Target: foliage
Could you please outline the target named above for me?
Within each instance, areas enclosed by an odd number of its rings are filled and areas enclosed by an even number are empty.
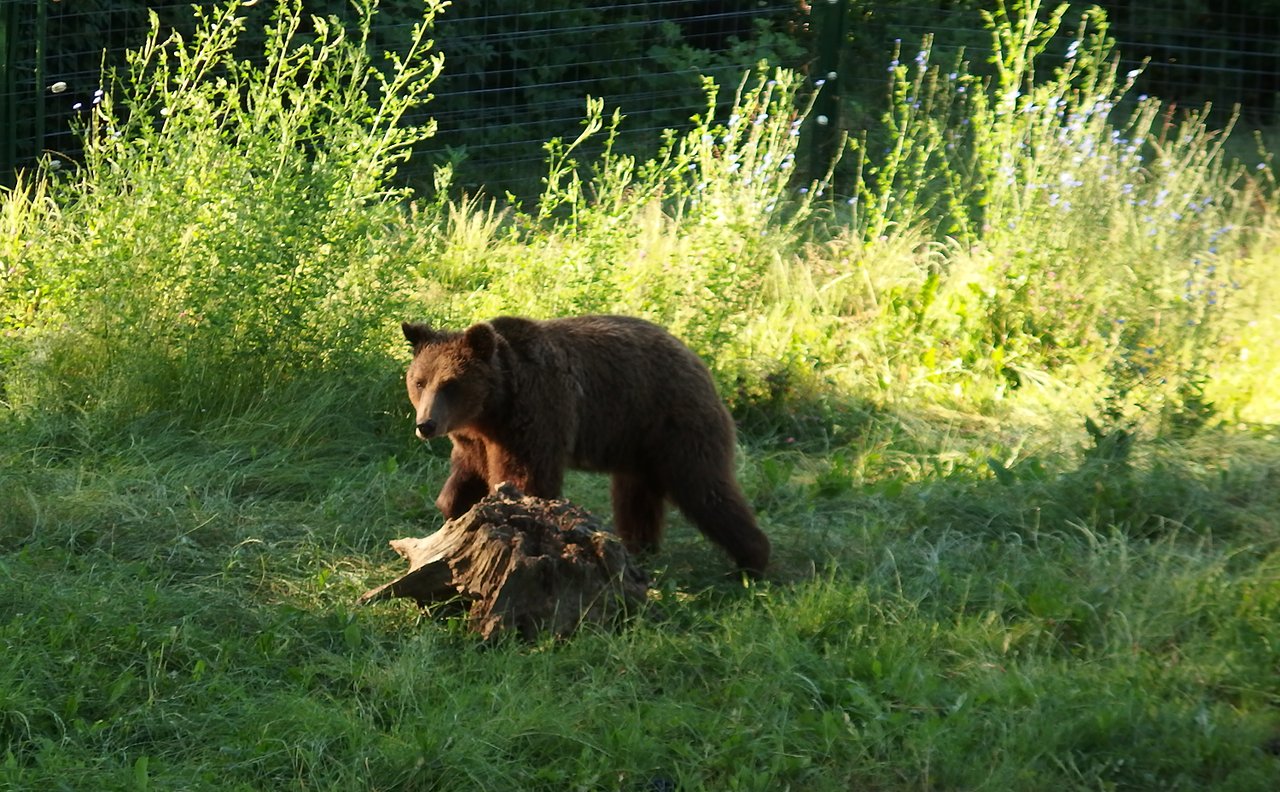
[[[884,157],[860,146],[854,233],[838,248],[861,259],[858,249],[877,251],[900,233],[940,239],[947,250],[907,282],[850,283],[887,294],[883,345],[901,349],[909,376],[964,387],[976,370],[990,374],[1005,392],[1082,366],[1087,379],[1105,378],[1104,408],[1130,421],[1134,404],[1163,421],[1184,421],[1207,406],[1198,394],[1223,338],[1232,331],[1226,308],[1248,280],[1240,266],[1254,243],[1248,218],[1257,185],[1223,151],[1227,131],[1212,130],[1198,113],[1175,122],[1154,97],[1127,98],[1138,70],[1121,77],[1102,16],[1088,11],[1067,45],[1067,60],[1045,76],[1039,60],[1057,34],[1066,6],[1041,21],[1037,1],[990,13],[994,78],[978,79],[962,59],[948,65],[933,64],[928,37],[914,58],[895,57],[890,66],[892,105],[884,120],[890,139]]]
[[[1125,71],[1149,60],[1154,66],[1140,75],[1135,88],[1186,108],[1212,104],[1212,121],[1217,125],[1228,121],[1237,105],[1252,122],[1268,124],[1277,110],[1274,82],[1274,56],[1280,31],[1271,21],[1280,10],[1280,2],[1271,0],[1250,4],[1247,10],[1195,0],[1166,0],[1157,9],[1120,0],[1102,0],[1096,3],[1076,3],[1067,9],[1063,25],[1074,29],[1084,15],[1103,13],[1110,22],[1116,38],[1124,43]],[[962,49],[974,54],[989,51],[989,41],[983,34],[983,13],[991,11],[995,4],[981,0],[948,0],[939,3],[916,0],[852,0],[847,7],[849,35],[841,54],[843,70],[861,73],[861,64],[880,63],[887,55],[892,42],[915,41],[922,29],[936,33],[934,52],[948,55]],[[873,93],[855,86],[851,97],[856,114],[866,113],[875,103]],[[1058,42],[1050,54],[1054,58],[1062,57],[1064,42]],[[1159,25],[1152,25],[1152,13],[1159,13]],[[989,74],[981,64],[974,64],[985,76]]]
[[[366,48],[374,6],[365,4],[362,24],[349,32],[331,19],[305,19],[298,1],[277,3],[263,66],[234,57],[245,24],[237,2],[215,13],[200,12],[190,44],[176,33],[162,41],[157,23],[150,40],[131,55],[118,94],[102,101],[85,133],[84,167],[66,175],[41,169],[8,196],[5,235],[14,253],[1,293],[11,344],[3,386],[11,407],[115,412],[125,417],[171,408],[191,415],[269,397],[272,388],[293,383],[305,372],[347,370],[381,345],[384,322],[372,308],[395,298],[396,271],[389,253],[405,246],[382,230],[399,220],[398,193],[390,187],[395,168],[432,128],[401,125],[401,118],[423,102],[442,62],[427,53],[430,5],[404,56],[390,56],[385,71]]]
[[[434,85],[439,136],[423,146],[410,175],[416,183],[429,184],[434,161],[455,162],[457,185],[536,194],[541,142],[566,132],[579,114],[584,93],[608,98],[613,107],[627,106],[630,120],[622,135],[626,145],[642,151],[661,129],[684,123],[700,100],[699,74],[733,82],[744,67],[765,60],[776,65],[799,65],[804,50],[787,29],[787,4],[748,9],[701,9],[680,3],[628,4],[599,7],[570,0],[527,0],[515,10],[478,3],[443,4],[435,25],[437,48],[453,65]],[[96,80],[100,64],[123,65],[123,54],[146,37],[151,13],[163,30],[189,38],[195,29],[189,3],[144,3],[137,0],[83,0],[77,3],[49,4],[47,30],[39,48],[32,28],[24,27],[15,68],[22,105],[14,131],[21,159],[35,159],[35,151],[45,147],[76,158],[79,145],[61,121],[89,113],[103,86]],[[379,13],[365,36],[372,51],[406,53],[405,33],[422,17],[423,0],[380,0]],[[259,63],[268,38],[272,3],[248,3],[238,8],[244,23],[235,43],[236,55]],[[304,31],[310,17],[340,20],[343,25],[360,26],[360,11],[349,0],[302,0]],[[24,78],[33,72],[37,50],[45,57],[44,72],[67,89],[53,96]],[[37,106],[51,119],[42,145],[33,123]],[[208,15],[223,4],[204,0],[197,5]],[[426,117],[410,113],[415,124]]]
[[[617,146],[648,154],[653,139],[664,129],[685,124],[699,100],[700,74],[724,82],[735,82],[743,68],[764,60],[776,66],[799,64],[805,53],[786,31],[785,6],[762,4],[746,13],[728,6],[703,8],[671,3],[594,5],[566,0],[535,0],[522,3],[516,13],[499,13],[458,3],[443,13],[438,27],[440,47],[451,65],[439,84],[441,133],[433,149],[462,161],[455,178],[470,189],[510,190],[524,196],[534,196],[541,162],[540,147],[549,138],[565,135],[580,112],[584,94],[602,98],[613,109],[624,108],[628,119],[614,141]]]
[[[85,127],[85,168],[28,172],[0,206],[0,786],[19,788],[350,789],[1264,789],[1277,776],[1278,486],[1280,250],[1270,165],[1245,173],[1228,162],[1220,133],[1128,95],[1095,15],[1066,42],[1026,3],[991,16],[1002,56],[988,83],[959,63],[938,68],[931,49],[893,66],[885,132],[848,155],[859,189],[839,198],[830,178],[804,184],[795,171],[808,103],[803,79],[782,69],[747,76],[732,93],[708,81],[705,110],[646,159],[615,144],[623,117],[593,99],[580,138],[550,141],[543,195],[530,206],[406,193],[393,187],[402,156],[431,131],[417,124],[436,67],[418,27],[419,57],[372,61],[369,21],[346,29],[275,6],[266,71],[233,56],[246,33],[236,9],[198,19],[191,36],[146,45]],[[555,642],[478,647],[446,613],[421,615],[401,602],[354,610],[357,594],[397,571],[385,541],[438,526],[431,503],[446,471],[445,449],[415,443],[398,381],[406,354],[396,324],[417,317],[456,326],[504,311],[543,315],[593,310],[643,314],[669,325],[704,355],[743,426],[738,474],[778,555],[765,582],[725,579],[728,563],[678,517],[656,558],[651,606],[625,629]],[[566,495],[606,513],[609,485],[601,476],[573,474]],[[1044,53],[1075,43],[1075,61],[1045,67]]]

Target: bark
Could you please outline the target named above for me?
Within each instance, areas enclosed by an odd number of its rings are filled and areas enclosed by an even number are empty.
[[[467,624],[486,640],[512,630],[530,641],[544,631],[565,638],[585,623],[612,625],[646,601],[648,576],[632,562],[618,537],[603,530],[592,514],[565,500],[548,500],[526,496],[505,482],[466,514],[447,523],[430,537],[393,539],[389,545],[409,562],[410,572],[359,597],[362,604],[393,597],[411,597],[421,606],[458,599],[468,608]]]

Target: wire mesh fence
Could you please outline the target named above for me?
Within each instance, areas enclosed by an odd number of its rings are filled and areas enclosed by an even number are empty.
[[[1084,10],[1095,5],[1105,10],[1109,36],[1114,40],[1122,74],[1143,67],[1134,89],[1186,108],[1212,103],[1216,118],[1223,120],[1238,108],[1250,123],[1274,124],[1280,111],[1280,0],[1204,2],[1197,0],[1093,0],[1072,3],[1063,18],[1061,34],[1073,34]],[[992,55],[990,36],[983,26],[980,9],[995,7],[992,2],[866,2],[854,0],[849,5],[854,39],[846,56],[855,55],[866,64],[853,78],[861,83],[863,92],[879,81],[888,56],[887,44],[900,41],[904,49],[919,44],[926,33],[934,36],[935,63],[960,54],[979,65]],[[1045,3],[1042,18],[1057,4]]]
[[[583,2],[579,0],[471,0],[452,4],[435,22],[434,40],[446,57],[446,71],[432,88],[436,98],[422,112],[436,121],[439,129],[429,148],[415,157],[417,176],[429,175],[432,165],[445,160],[458,162],[457,175],[461,187],[527,193],[538,184],[547,139],[578,135],[589,96],[606,98],[608,113],[619,107],[626,115],[619,144],[638,148],[706,107],[702,75],[733,84],[759,60],[800,67],[805,52],[791,32],[798,6],[794,0],[662,0],[643,2]],[[0,0],[0,179],[48,152],[73,160],[79,151],[75,129],[108,89],[101,70],[122,66],[124,51],[140,45],[150,33],[150,13],[156,16],[163,36],[173,31],[189,35],[194,26],[192,3],[160,3],[131,0]],[[381,0],[372,31],[373,46],[391,50],[408,40],[409,28],[422,17],[422,0]],[[246,32],[241,42],[248,58],[272,11],[273,1],[245,5]],[[305,0],[307,13],[352,21],[354,11],[347,0]],[[215,0],[201,0],[193,5],[218,6]]]
[[[661,130],[679,126],[707,106],[700,79],[707,74],[729,89],[760,60],[810,71],[818,79],[838,69],[842,78],[824,89],[828,117],[857,125],[871,120],[885,87],[885,67],[897,42],[907,49],[932,32],[938,57],[961,51],[976,65],[990,56],[990,42],[977,9],[991,3],[839,0],[666,0],[605,2],[586,0],[471,0],[455,3],[437,20],[435,40],[446,57],[445,72],[434,88],[436,98],[423,112],[438,121],[438,136],[415,159],[421,177],[442,159],[458,162],[458,182],[463,188],[529,194],[541,176],[545,140],[577,135],[585,112],[585,96],[601,97],[626,115],[619,144],[640,151],[656,146]],[[131,0],[0,0],[0,181],[49,151],[74,160],[79,145],[75,127],[104,95],[102,69],[121,64],[123,51],[144,41],[154,13],[163,29],[189,33],[193,26],[192,3]],[[1239,103],[1250,120],[1273,124],[1280,105],[1280,0],[1205,4],[1174,0],[1104,2],[1126,69],[1151,61],[1137,89],[1186,106],[1211,101],[1225,110]],[[373,33],[374,45],[393,49],[421,13],[421,0],[382,0]],[[347,0],[306,0],[305,10],[318,15],[351,15]],[[264,27],[273,2],[243,8],[250,30]],[[866,113],[834,111],[838,91],[843,105],[865,105]]]

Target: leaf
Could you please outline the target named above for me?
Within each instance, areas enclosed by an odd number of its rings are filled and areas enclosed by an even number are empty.
[[[133,773],[134,789],[146,791],[145,790],[149,789],[149,758],[145,755],[139,757],[134,763],[133,768]]]
[[[1015,473],[994,458],[988,458],[986,461],[988,466],[992,471],[1000,484],[1006,486],[1013,486],[1017,481],[1017,477]]]

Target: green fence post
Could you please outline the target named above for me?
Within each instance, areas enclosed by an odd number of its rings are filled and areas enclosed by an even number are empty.
[[[820,86],[810,118],[813,122],[811,170],[817,175],[824,174],[836,155],[836,148],[840,139],[839,102],[841,91],[840,56],[844,41],[846,0],[812,0],[811,17],[817,49],[813,78]]]
[[[49,88],[46,84],[46,66],[47,8],[48,0],[36,0],[35,73],[33,151],[37,157],[43,152],[45,136],[45,99]]]
[[[7,185],[12,183],[16,159],[16,95],[15,58],[13,37],[16,24],[15,14],[18,0],[0,0],[0,184]]]

